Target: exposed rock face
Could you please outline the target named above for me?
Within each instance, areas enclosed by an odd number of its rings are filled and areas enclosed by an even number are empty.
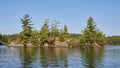
[[[42,45],[39,44],[35,46],[35,45],[32,44],[32,42],[28,42],[26,45],[26,46],[31,47],[84,47],[82,48],[89,47],[101,47],[98,43],[94,43],[91,45],[80,45],[78,40],[73,39],[71,40],[72,39],[67,39],[63,42],[60,41],[59,38],[55,38],[54,40],[54,42],[52,38],[49,39],[52,40],[53,41],[52,44],[49,43],[52,41],[47,42]],[[25,45],[21,45],[23,44],[19,41],[14,41],[10,43],[9,46],[22,47]],[[0,43],[1,45],[1,41]]]
[[[102,47],[98,44],[96,43],[93,43],[93,46],[96,47]]]
[[[68,47],[68,44],[65,42],[56,41],[55,44],[56,47]]]
[[[49,46],[48,43],[44,43],[44,46],[47,47]]]
[[[25,45],[19,44],[18,43],[13,41],[13,42],[10,43],[9,46],[23,46]]]
[[[66,42],[62,42],[60,45],[60,47],[68,47],[68,44]]]

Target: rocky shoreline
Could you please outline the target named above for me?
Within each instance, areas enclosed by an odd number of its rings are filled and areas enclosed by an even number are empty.
[[[73,44],[69,44],[66,42],[57,42],[59,41],[55,42],[52,44],[45,43],[42,45],[35,45],[37,46],[30,44],[32,43],[27,43],[27,45],[25,46],[21,44],[23,43],[16,42],[12,42],[7,46],[10,47],[41,47],[39,48],[45,47],[49,47],[49,48],[53,47],[58,48],[56,47],[63,48],[86,48],[90,47],[88,48],[93,47],[103,47],[105,46],[101,46],[96,43],[95,43],[91,45],[81,45],[77,42],[71,43]]]
[[[94,46],[96,45],[92,46],[86,46],[82,45],[76,46],[24,46],[19,44],[15,46],[9,45],[7,46],[10,47],[25,47],[38,48],[101,48],[106,46]]]

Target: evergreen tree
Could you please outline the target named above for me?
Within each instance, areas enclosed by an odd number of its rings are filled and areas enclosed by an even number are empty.
[[[60,23],[55,20],[52,21],[51,30],[51,36],[55,37],[59,35],[59,33],[58,24]]]
[[[69,38],[68,28],[66,24],[64,27],[64,29],[63,34],[65,39]]]
[[[33,24],[30,23],[32,22],[30,17],[27,13],[23,18],[22,20],[21,18],[22,26],[23,30],[22,31],[20,34],[21,34],[21,39],[24,46],[26,46],[26,45],[30,40],[32,35],[32,31],[33,27],[32,28]]]
[[[64,36],[64,32],[61,28],[59,35],[59,39],[62,43],[63,42],[65,41]]]
[[[84,31],[83,29],[83,34],[80,38],[80,42],[82,42],[86,44],[87,45],[97,44],[101,45],[105,45],[106,44],[106,40],[105,36],[102,31],[98,30],[94,21],[92,17],[89,17],[87,25],[85,29]]]
[[[68,34],[68,29],[66,24],[64,27],[64,34]]]
[[[88,21],[87,26],[84,31],[83,33],[84,33],[86,39],[86,43],[89,44],[93,44],[93,43],[95,40],[95,36],[97,29],[96,30],[96,25],[92,17],[89,17]]]
[[[47,43],[49,31],[49,26],[48,25],[49,21],[50,20],[46,19],[43,26],[42,27],[40,31],[40,41],[43,45],[46,41]]]
[[[40,44],[39,41],[39,32],[37,30],[33,30],[32,35],[31,39],[32,37],[32,45],[37,46]]]
[[[59,38],[61,42],[63,42],[69,37],[67,25],[65,25],[63,29],[63,31],[62,29],[59,33]]]

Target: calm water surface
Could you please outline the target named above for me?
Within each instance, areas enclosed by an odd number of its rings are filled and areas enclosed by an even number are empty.
[[[0,68],[120,68],[120,46],[107,46],[103,48],[85,48],[81,49],[79,48],[30,48],[16,47],[12,47],[0,46]]]

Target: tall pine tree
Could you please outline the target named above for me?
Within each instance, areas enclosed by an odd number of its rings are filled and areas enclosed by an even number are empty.
[[[30,16],[31,15],[26,14],[23,18],[22,20],[21,18],[22,25],[22,29],[23,29],[21,33],[20,32],[22,44],[25,46],[26,46],[28,42],[29,42],[32,35],[32,31],[33,27],[32,28],[33,24],[30,22],[32,22]]]
[[[88,45],[94,45],[92,44],[101,45],[105,45],[106,43],[106,38],[102,31],[101,31],[98,29],[97,28],[93,18],[91,17],[89,17],[88,21],[86,22],[88,22],[86,27],[83,31],[83,35],[81,35],[80,40],[80,42],[85,44]]]

